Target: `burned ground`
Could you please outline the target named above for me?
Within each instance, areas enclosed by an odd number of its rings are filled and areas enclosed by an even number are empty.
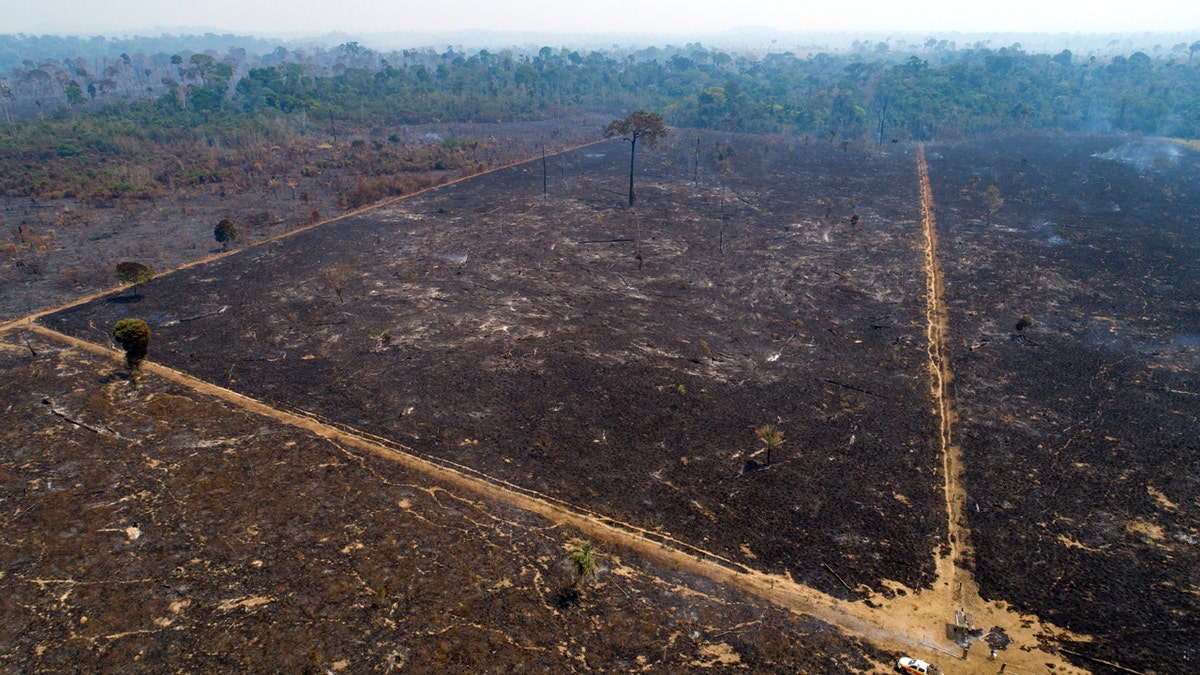
[[[1200,476],[1197,472],[1197,417],[1200,412],[1200,258],[1198,168],[1195,154],[1168,143],[1135,137],[988,140],[929,149],[942,243],[961,434],[967,469],[968,512],[976,544],[975,574],[984,598],[1001,599],[1096,639],[1073,649],[1146,672],[1181,672],[1197,661],[1195,617],[1200,614]],[[995,184],[1005,202],[988,223],[984,191]]]
[[[155,332],[154,359],[285,408],[302,409],[634,525],[669,533],[707,551],[844,596],[849,593],[823,566],[830,564],[853,586],[893,579],[915,588],[932,582],[931,551],[945,534],[925,373],[915,158],[906,154],[855,154],[792,139],[704,135],[697,172],[694,136],[642,155],[636,207],[623,208],[628,145],[615,141],[574,152],[551,162],[552,193],[543,199],[541,163],[522,165],[447,187],[200,267],[154,280],[135,304],[111,297],[46,319],[46,325],[96,341],[99,328],[128,313],[148,318]],[[777,422],[788,440],[767,468],[753,429]]]
[[[123,316],[144,317],[155,331],[149,358],[280,407],[309,413],[548,498],[683,541],[679,548],[777,573],[841,598],[860,598],[890,580],[929,589],[947,531],[941,456],[929,386],[921,228],[915,150],[899,144],[878,152],[798,139],[701,133],[676,131],[660,149],[639,156],[638,204],[624,207],[628,145],[614,140],[550,159],[545,198],[540,161],[504,169],[156,279],[137,297],[108,297],[41,319],[49,327],[99,343]],[[974,570],[982,596],[1096,638],[1068,649],[1147,672],[1175,672],[1194,661],[1200,495],[1195,473],[1200,351],[1197,161],[1192,153],[1141,139],[1063,137],[981,141],[928,147],[950,328],[949,359],[964,465]],[[788,438],[768,467],[754,429],[776,422]],[[994,183],[1004,204],[989,210],[985,193]]]
[[[599,574],[584,581],[574,604],[558,601],[572,579],[566,558],[577,533],[522,511],[466,496],[384,459],[379,459],[147,374],[139,391],[131,391],[116,362],[33,337],[34,358],[18,335],[9,334],[0,348],[0,442],[7,449],[0,461],[0,595],[0,667],[26,672],[125,671],[143,666],[157,672],[391,672],[398,666],[407,672],[709,670],[860,672],[892,658],[823,624],[738,595],[712,582],[663,568],[633,552],[598,541]]]
[[[462,138],[474,139],[476,147],[468,153],[472,171],[525,159],[546,145],[552,150],[594,141],[606,118],[602,114],[570,113],[552,119],[501,124],[437,123],[354,130],[354,135],[387,140],[384,154],[362,141],[328,139],[319,135],[286,134],[258,147],[225,147],[198,138],[194,145],[161,152],[122,169],[134,182],[145,181],[160,186],[144,193],[101,199],[60,194],[29,197],[0,197],[0,252],[6,263],[0,267],[0,318],[13,318],[115,285],[114,266],[123,261],[135,261],[165,271],[222,250],[214,238],[214,227],[223,219],[231,219],[239,233],[234,247],[253,243],[343,213],[347,196],[368,196],[382,184],[393,183],[379,198],[450,179],[463,173],[435,169],[422,160],[430,146]],[[172,182],[167,190],[151,177],[161,171],[169,174],[186,169],[195,177]]]

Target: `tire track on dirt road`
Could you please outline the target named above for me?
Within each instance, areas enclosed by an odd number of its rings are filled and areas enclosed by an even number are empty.
[[[936,578],[933,589],[912,610],[926,616],[930,625],[937,625],[938,619],[947,626],[957,610],[964,610],[974,615],[976,627],[986,630],[994,626],[1002,628],[1023,649],[1042,643],[1042,638],[1087,641],[1088,637],[1070,633],[1031,615],[1022,615],[1008,608],[1005,602],[987,602],[981,597],[972,572],[975,553],[965,512],[968,496],[964,478],[964,455],[956,434],[957,417],[950,387],[953,377],[949,353],[949,315],[945,300],[945,288],[939,253],[937,221],[924,143],[917,151],[922,229],[922,264],[925,277],[925,311],[930,397],[937,424],[937,446],[942,458],[942,474],[947,523],[947,543],[935,551]],[[1085,672],[1066,661],[1058,654],[1038,651],[1034,653],[1008,652],[999,654],[1011,673],[1052,672],[1061,674]],[[956,663],[951,672],[995,673],[995,664],[978,657],[972,662],[967,661],[969,652],[963,649],[962,661]]]
[[[938,449],[942,457],[943,485],[947,516],[947,552],[938,555],[936,561],[938,584],[948,584],[955,593],[977,593],[973,579],[965,570],[973,555],[969,528],[963,512],[967,496],[963,481],[963,464],[961,447],[955,443],[954,427],[956,418],[949,386],[953,377],[947,352],[948,338],[948,314],[944,299],[944,283],[938,253],[938,237],[932,190],[924,148],[921,143],[918,154],[918,166],[922,223],[926,305],[925,310],[928,364],[930,375],[930,392],[938,429]]]

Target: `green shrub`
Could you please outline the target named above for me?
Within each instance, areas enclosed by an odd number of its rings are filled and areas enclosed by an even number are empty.
[[[135,384],[141,371],[141,365],[148,354],[148,348],[151,336],[150,330],[146,322],[140,319],[132,318],[126,318],[117,322],[112,333],[114,339],[124,350],[127,365],[130,371],[130,378]]]
[[[238,231],[232,222],[228,219],[222,219],[217,225],[214,230],[214,237],[217,242],[222,244],[223,247],[227,249],[231,243],[235,241],[238,236]]]
[[[153,278],[155,270],[152,266],[144,265],[140,263],[127,261],[116,264],[115,272],[116,276],[120,282],[132,284],[135,295],[138,293],[138,286],[147,282]]]

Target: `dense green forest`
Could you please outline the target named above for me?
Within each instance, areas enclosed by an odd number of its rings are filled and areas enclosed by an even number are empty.
[[[547,118],[568,111],[596,111],[617,115],[638,108],[660,111],[668,125],[754,132],[781,132],[841,143],[881,143],[893,140],[940,140],[1007,131],[1129,132],[1194,138],[1200,135],[1200,43],[1181,44],[1156,59],[1142,52],[1103,58],[1027,53],[1016,45],[994,49],[978,44],[965,48],[932,39],[903,53],[881,44],[841,53],[743,55],[690,44],[683,47],[583,52],[545,47],[529,53],[419,49],[379,53],[351,41],[330,50],[277,48],[259,55],[240,45],[220,54],[214,51],[25,60],[0,79],[0,151],[6,158],[0,190],[7,194],[33,194],[56,182],[45,164],[69,164],[77,175],[92,175],[119,192],[145,188],[116,174],[103,176],[112,159],[198,144],[247,147],[298,134],[383,143],[398,125],[435,121],[504,121]]]

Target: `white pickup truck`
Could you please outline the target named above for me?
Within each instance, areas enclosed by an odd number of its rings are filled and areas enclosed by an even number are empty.
[[[901,657],[896,664],[896,670],[907,675],[943,675],[943,671],[937,666],[924,661],[907,657]]]

